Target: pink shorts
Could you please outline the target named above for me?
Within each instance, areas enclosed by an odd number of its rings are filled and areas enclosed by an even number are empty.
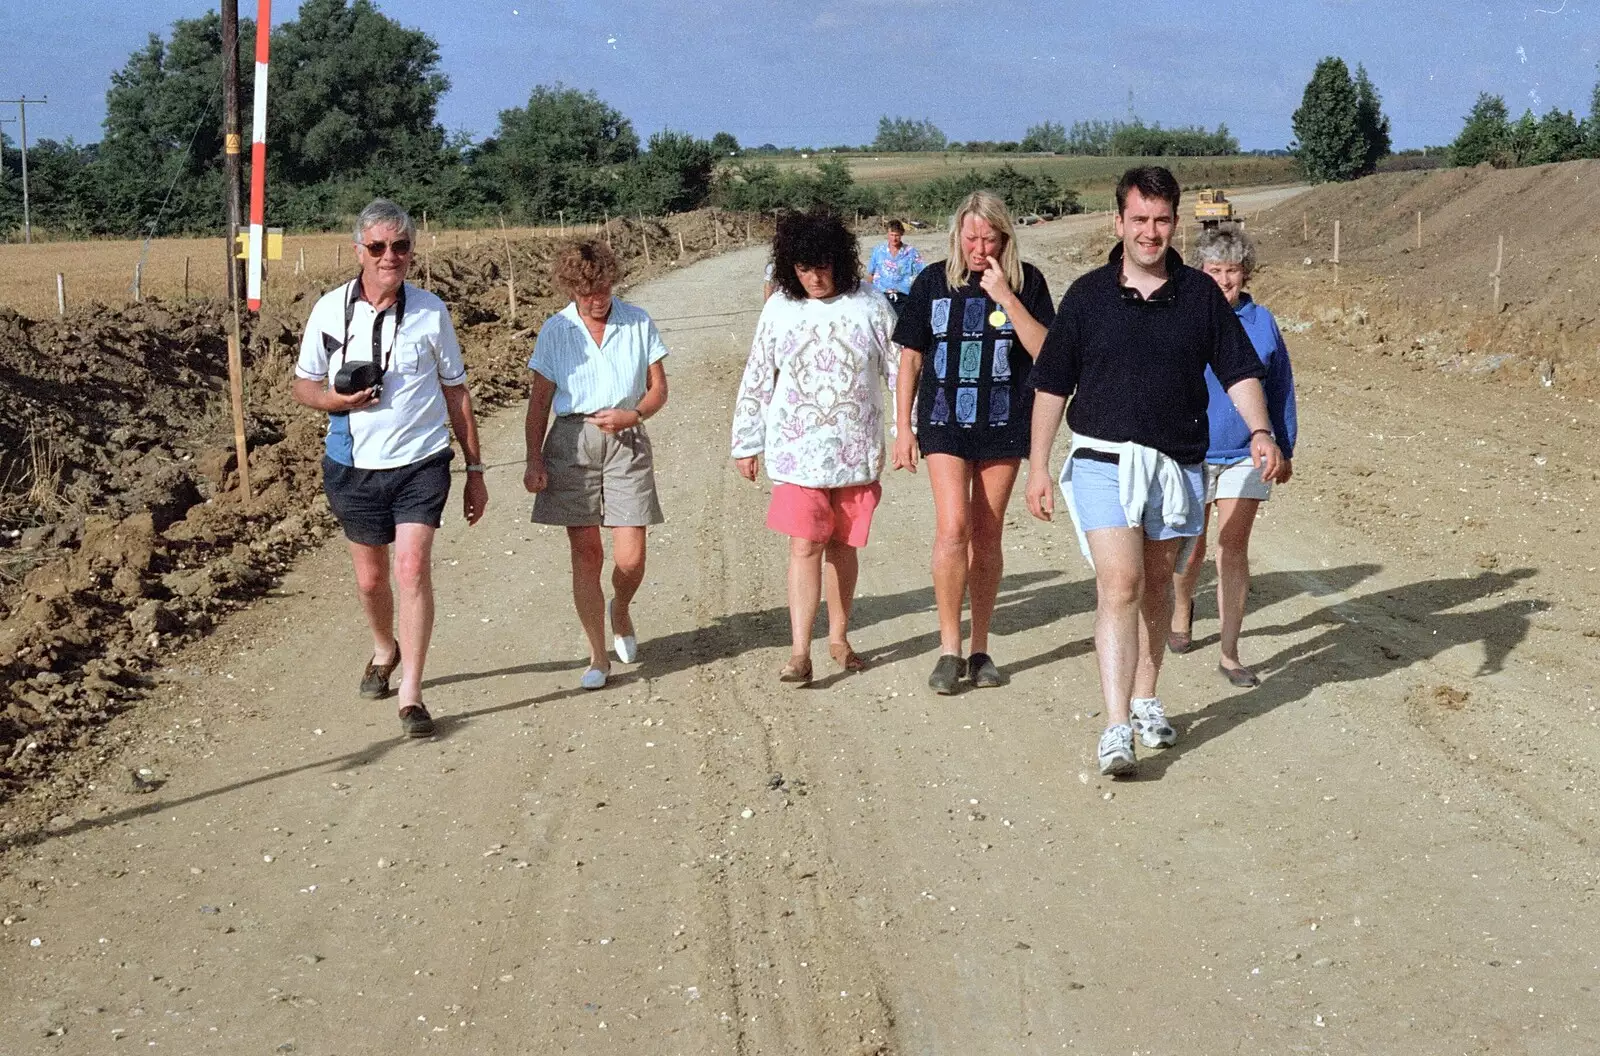
[[[861,548],[867,544],[872,517],[881,495],[881,484],[874,483],[834,488],[814,488],[779,482],[773,487],[766,523],[769,528],[786,535],[819,543],[839,541],[853,548]]]

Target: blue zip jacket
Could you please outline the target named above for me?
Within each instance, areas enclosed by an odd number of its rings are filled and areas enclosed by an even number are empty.
[[[1297,437],[1297,411],[1292,369],[1288,353],[1277,324],[1270,311],[1256,303],[1247,293],[1241,293],[1235,312],[1267,372],[1264,387],[1269,416],[1277,442],[1285,457],[1292,459]],[[1209,395],[1208,411],[1210,438],[1206,462],[1214,464],[1226,464],[1250,457],[1250,431],[1208,365],[1205,372]]]

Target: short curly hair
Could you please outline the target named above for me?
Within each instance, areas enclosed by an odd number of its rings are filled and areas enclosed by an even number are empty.
[[[1253,275],[1256,265],[1256,252],[1253,242],[1243,230],[1233,226],[1219,226],[1205,231],[1196,242],[1196,257],[1202,269],[1206,263],[1213,261],[1226,264],[1236,264],[1243,270],[1246,281]]]
[[[862,283],[858,240],[842,219],[832,211],[818,208],[807,212],[789,213],[779,218],[772,246],[773,280],[790,300],[803,301],[809,296],[797,276],[795,266],[819,267],[831,265],[836,294],[849,295],[858,291]]]
[[[573,295],[615,286],[623,277],[623,268],[610,247],[600,239],[580,239],[568,242],[558,249],[554,262],[554,280],[561,289]]]

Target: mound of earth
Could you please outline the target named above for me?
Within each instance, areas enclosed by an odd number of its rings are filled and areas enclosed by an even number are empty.
[[[0,308],[0,800],[47,772],[60,751],[93,746],[95,730],[139,693],[176,641],[205,632],[224,613],[259,595],[301,550],[335,530],[319,491],[324,417],[292,402],[288,389],[304,316],[321,289],[301,278],[288,305],[272,304],[243,328],[252,497],[240,493],[228,400],[225,310],[220,304],[174,305],[153,300],[116,310],[91,305],[61,319],[33,320]],[[534,238],[483,244],[435,257],[411,276],[450,303],[480,408],[522,397],[530,343],[543,321],[564,302],[548,282],[558,239]],[[709,211],[658,220],[614,219],[605,232],[633,280],[771,235],[771,221]],[[514,275],[517,307],[513,324],[508,282]]]
[[[1600,209],[1600,162],[1588,160],[1507,170],[1487,167],[1396,173],[1319,187],[1249,221],[1268,267],[1297,271],[1315,282],[1298,283],[1325,313],[1334,303],[1374,324],[1371,343],[1391,346],[1383,351],[1424,358],[1448,369],[1496,373],[1587,391],[1600,381],[1600,320],[1589,291],[1600,275],[1587,225],[1572,220]],[[1339,285],[1334,287],[1334,221],[1340,224]],[[1499,305],[1494,304],[1496,259],[1503,236]],[[1417,248],[1417,213],[1422,215],[1421,248]],[[1279,301],[1274,307],[1294,311],[1296,305]]]

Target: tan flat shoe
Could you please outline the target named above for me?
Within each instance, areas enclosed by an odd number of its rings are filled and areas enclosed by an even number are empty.
[[[791,657],[781,670],[779,680],[784,683],[808,684],[812,681],[813,675],[812,663],[809,657]]]
[[[865,670],[868,666],[867,661],[856,653],[848,643],[829,643],[829,654],[835,662],[847,672],[859,672]]]

